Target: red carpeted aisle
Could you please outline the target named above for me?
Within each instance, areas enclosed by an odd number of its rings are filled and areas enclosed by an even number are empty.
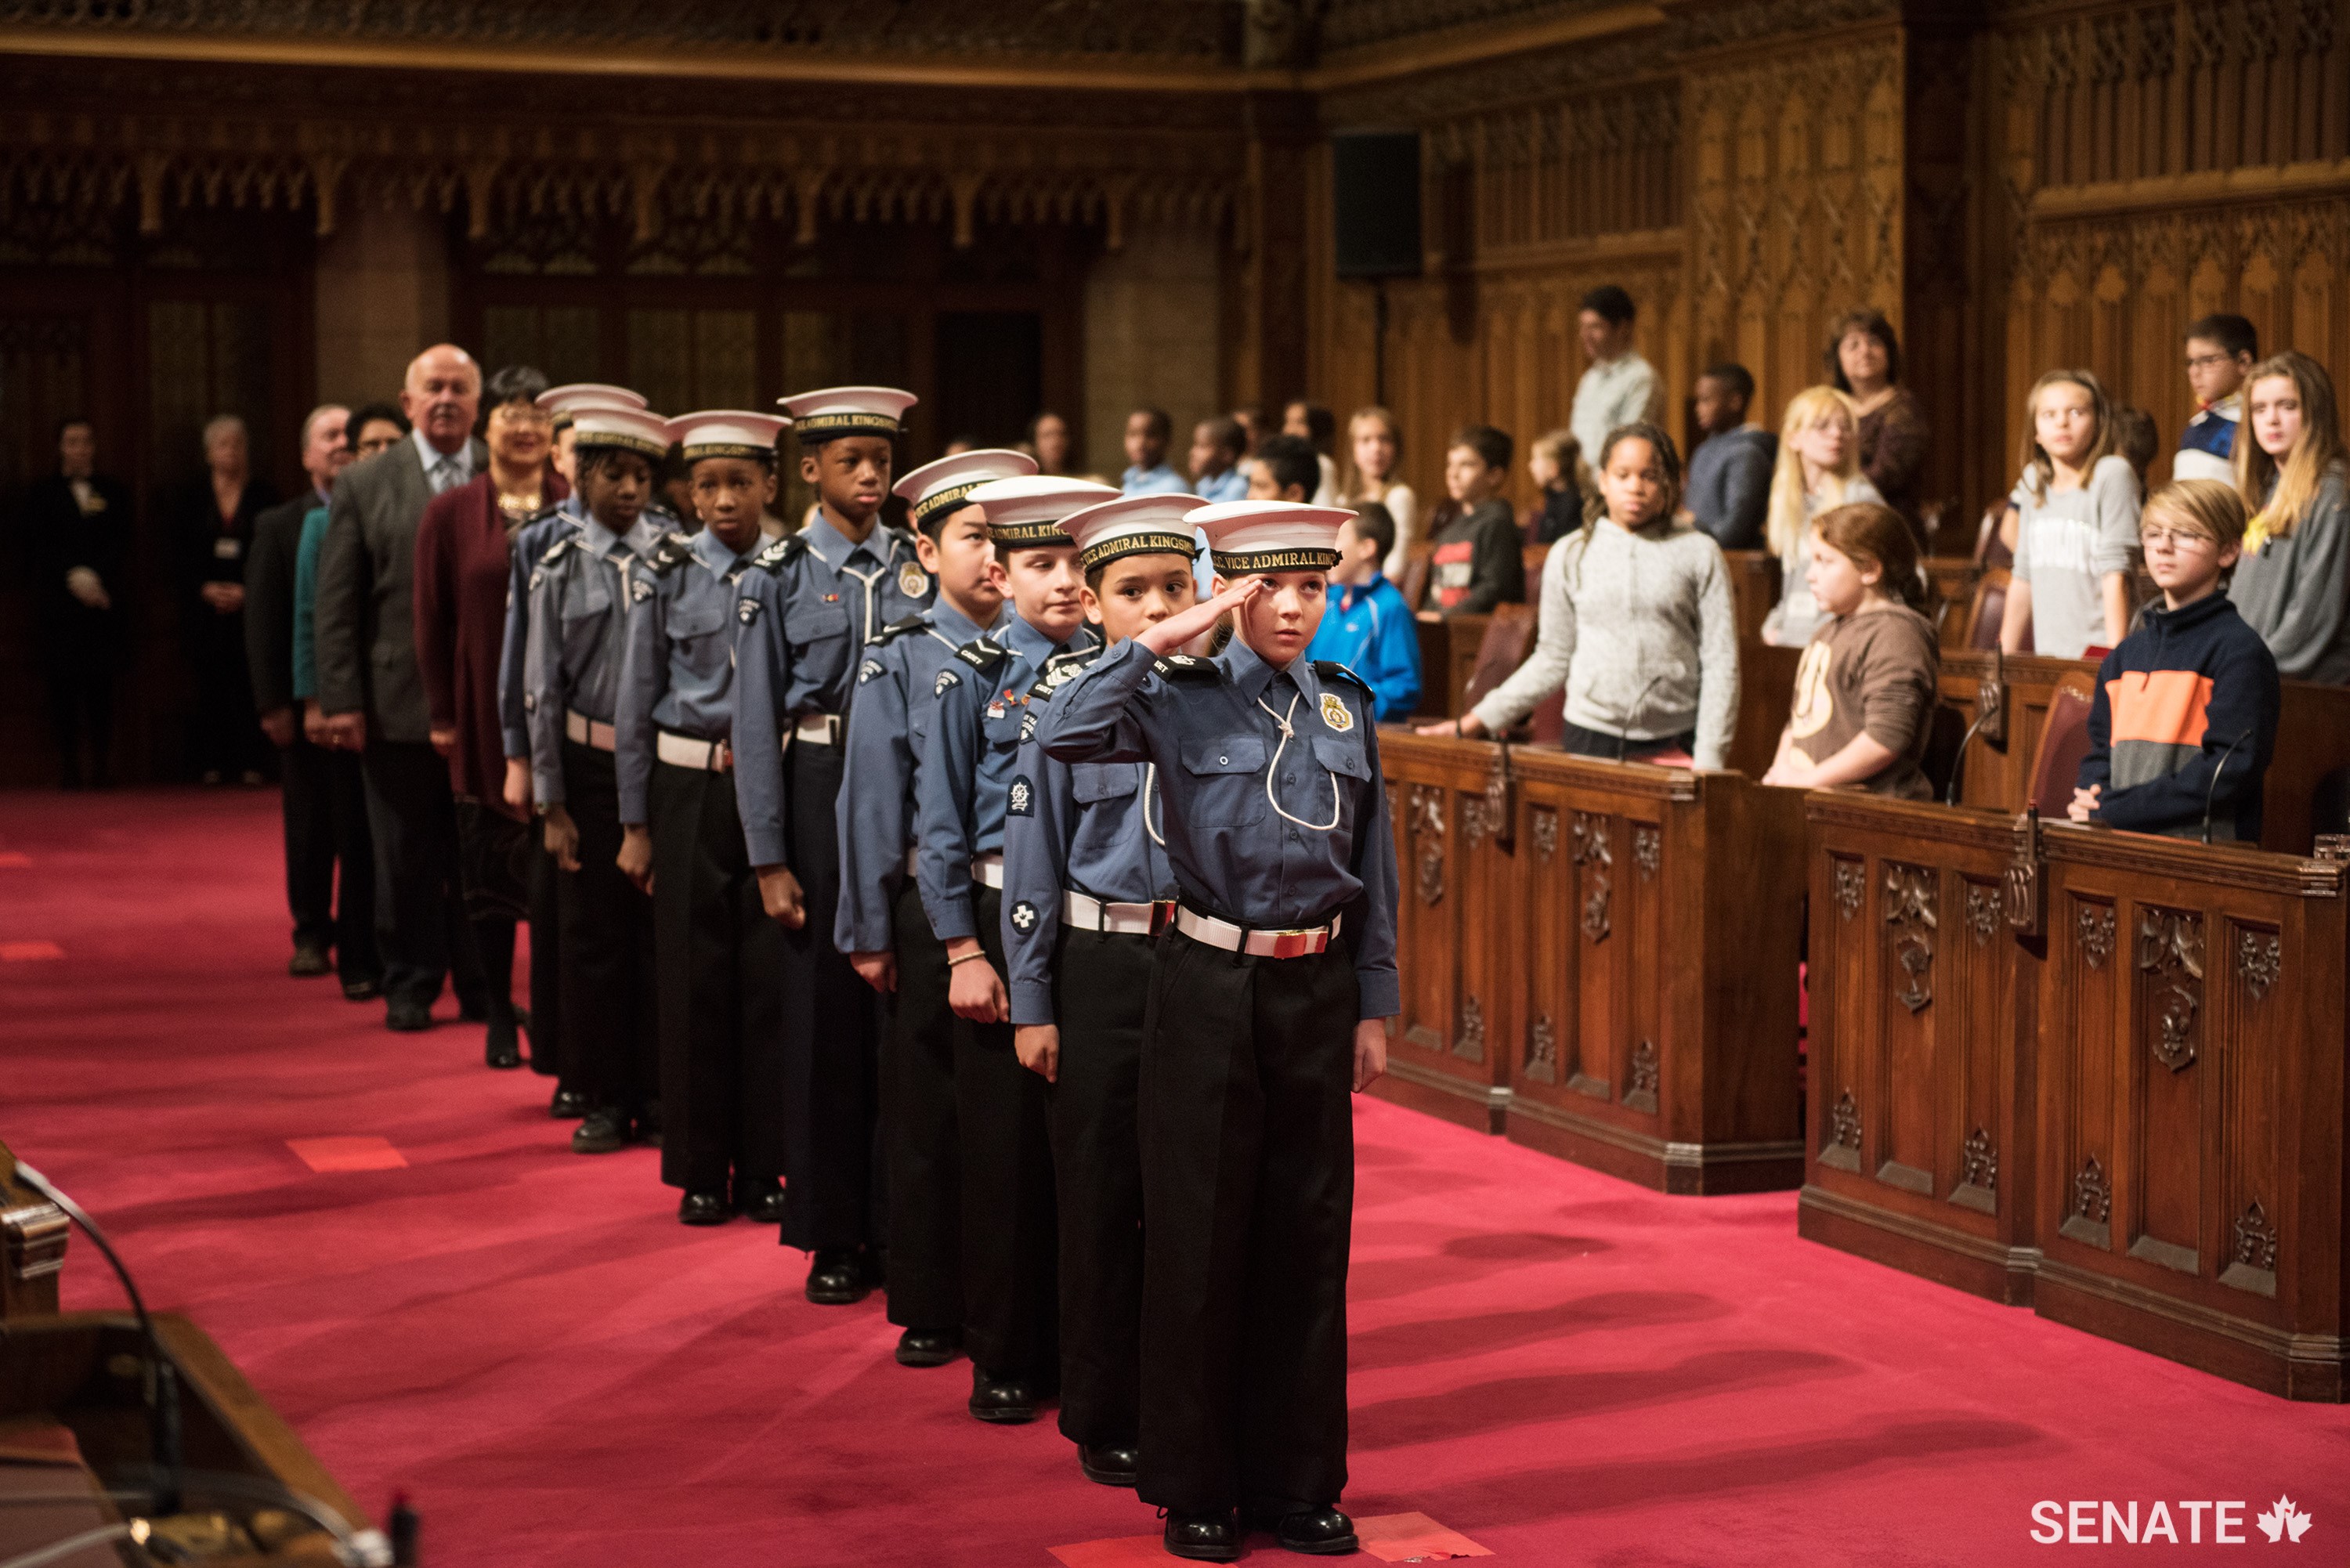
[[[577,1158],[545,1113],[546,1080],[483,1069],[475,1028],[395,1037],[328,981],[290,981],[274,796],[164,794],[0,797],[0,1133],[108,1221],[155,1303],[191,1312],[356,1494],[380,1510],[396,1487],[414,1494],[432,1564],[1051,1564],[1050,1547],[1155,1528],[1133,1496],[1085,1483],[1051,1425],[984,1429],[962,1414],[968,1368],[899,1369],[879,1304],[820,1310],[798,1297],[801,1260],[745,1222],[702,1232],[678,1227],[649,1151]],[[1519,1564],[1995,1564],[2041,1559],[2028,1511],[2037,1499],[2295,1499],[2315,1520],[2299,1546],[2309,1562],[2350,1562],[2350,1414],[2287,1403],[1797,1241],[1792,1196],[1672,1200],[1381,1104],[1361,1104],[1353,1326],[1354,1511],[1426,1513]],[[404,1164],[319,1174],[288,1145],[312,1138],[383,1139]],[[76,1246],[66,1293],[78,1306],[118,1300],[94,1251]],[[2067,1546],[2063,1561],[2132,1552]],[[2163,1560],[2232,1552],[2177,1546]]]

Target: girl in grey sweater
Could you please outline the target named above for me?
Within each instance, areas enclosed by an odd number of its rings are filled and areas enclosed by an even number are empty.
[[[1460,734],[1502,733],[1553,692],[1565,687],[1566,750],[1581,754],[1637,759],[1686,751],[1700,769],[1723,769],[1737,720],[1739,668],[1734,608],[1722,552],[1711,536],[1671,522],[1680,482],[1679,457],[1669,435],[1656,426],[1640,422],[1613,431],[1599,452],[1597,480],[1606,514],[1555,545],[1544,568],[1537,646],[1525,663],[1459,723]],[[1423,732],[1451,732],[1453,724],[1428,725]]]
[[[2228,593],[2244,621],[2262,636],[2284,677],[2329,684],[2350,684],[2350,495],[2345,495],[2345,454],[2332,383],[2325,371],[2306,356],[2287,350],[2256,366],[2246,379],[2245,414],[2234,445],[2238,490],[2253,515]]]

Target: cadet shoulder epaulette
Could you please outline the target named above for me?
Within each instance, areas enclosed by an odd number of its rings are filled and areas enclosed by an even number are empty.
[[[1349,682],[1367,693],[1376,695],[1368,681],[1343,663],[1330,660],[1315,660],[1312,666],[1315,673],[1326,680],[1335,678]]]
[[[557,502],[545,505],[525,521],[522,526],[526,528],[540,524],[562,514],[564,504]]]
[[[663,576],[693,559],[690,536],[681,533],[672,532],[665,535],[645,564],[655,575]]]
[[[540,557],[540,565],[553,565],[564,552],[568,549],[579,535],[575,533],[566,535],[556,541]]]
[[[1188,654],[1176,653],[1164,656],[1154,661],[1153,670],[1164,678],[1200,681],[1217,681],[1222,679],[1222,670],[1212,660]]]
[[[1010,649],[983,635],[956,649],[955,657],[983,673],[992,673],[1011,657]]]
[[[908,616],[888,624],[868,638],[868,644],[876,646],[886,645],[899,638],[923,629],[928,624],[921,615]]]
[[[805,538],[798,535],[792,535],[778,540],[764,548],[754,560],[754,565],[778,576],[785,563],[808,548]]]
[[[1033,685],[1029,692],[1030,698],[1045,698],[1076,678],[1091,662],[1098,659],[1105,650],[1101,645],[1097,644],[1070,650],[1049,657],[1038,680]]]

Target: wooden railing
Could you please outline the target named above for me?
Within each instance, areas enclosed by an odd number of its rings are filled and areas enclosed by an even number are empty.
[[[1803,1234],[2282,1395],[2338,1401],[2345,1392],[2345,1051],[2350,1044],[2350,864],[1823,793],[1807,797],[1812,1005],[1807,1172],[1798,1215]]]

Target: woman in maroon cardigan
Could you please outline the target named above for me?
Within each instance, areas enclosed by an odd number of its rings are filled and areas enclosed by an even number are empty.
[[[488,472],[432,501],[421,518],[417,539],[413,592],[416,652],[430,709],[431,742],[448,761],[457,802],[468,898],[489,984],[490,1010],[484,1055],[491,1067],[521,1065],[518,1020],[511,1000],[515,916],[514,896],[483,897],[513,878],[481,876],[514,846],[527,846],[528,815],[505,801],[506,762],[499,720],[498,679],[511,567],[511,541],[524,524],[569,491],[551,464],[551,417],[535,405],[547,380],[536,369],[515,366],[491,377],[485,389]]]

